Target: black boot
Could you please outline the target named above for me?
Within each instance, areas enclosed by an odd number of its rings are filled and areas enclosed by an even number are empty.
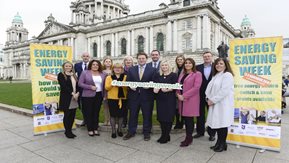
[[[227,144],[225,143],[221,143],[218,147],[214,148],[215,153],[216,152],[220,152],[228,150],[227,149]]]
[[[170,142],[169,130],[168,129],[169,127],[167,123],[165,122],[163,123],[164,127],[163,140],[162,138],[159,142],[161,143],[159,144],[164,144],[168,142],[169,140]]]
[[[218,137],[216,144],[215,145],[210,147],[210,149],[215,150],[213,149],[219,148],[220,144],[220,141]]]

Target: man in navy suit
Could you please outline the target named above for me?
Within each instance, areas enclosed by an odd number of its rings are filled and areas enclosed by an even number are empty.
[[[197,117],[197,124],[196,131],[197,129],[197,134],[192,137],[197,138],[204,136],[205,130],[205,113],[206,107],[208,110],[208,105],[206,101],[206,97],[205,92],[209,82],[210,82],[212,78],[212,74],[213,66],[212,64],[213,60],[213,55],[211,54],[212,53],[207,51],[203,53],[203,59],[204,63],[199,65],[197,65],[196,69],[200,72],[202,73],[202,84],[199,92],[200,94],[200,112],[199,110],[200,115],[201,116]],[[215,133],[212,129],[208,127],[207,130],[208,133],[210,137],[209,138],[210,141],[214,141],[215,139]]]
[[[148,63],[147,65],[151,67],[156,68],[158,71],[160,67],[160,61],[161,63],[160,58],[160,52],[157,50],[153,50],[151,53],[152,62]]]
[[[76,74],[78,78],[78,80],[81,74],[84,70],[87,70],[90,58],[90,57],[89,53],[85,52],[84,52],[81,57],[83,61],[75,64],[74,67]],[[79,107],[82,111],[83,116],[84,114],[84,109],[81,108],[82,104],[81,106],[81,99],[82,89],[80,88],[79,90],[80,94],[78,102],[79,103]],[[84,119],[81,125],[81,126],[85,126],[86,123],[85,122],[84,115],[83,118]]]
[[[138,117],[140,109],[141,109],[143,117],[143,128],[144,140],[146,141],[150,140],[150,136],[152,125],[152,114],[154,102],[154,95],[153,90],[152,88],[148,89],[137,87],[139,88],[130,88],[128,92],[128,102],[130,114],[129,119],[128,132],[123,139],[126,140],[130,139],[131,137],[135,136],[136,131],[138,123]],[[156,71],[156,69],[152,67],[147,65],[146,62],[148,57],[146,53],[139,53],[137,56],[138,65],[134,66],[129,69],[127,77],[127,81],[138,82],[148,82],[152,81],[152,79]]]

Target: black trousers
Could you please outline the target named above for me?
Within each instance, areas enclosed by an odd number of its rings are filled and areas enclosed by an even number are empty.
[[[216,130],[218,136],[217,143],[222,144],[226,144],[226,141],[228,133],[228,127],[225,128],[213,129]]]
[[[98,129],[99,125],[99,114],[103,99],[102,94],[101,92],[96,92],[96,95],[93,97],[82,97],[82,109],[86,110],[85,111],[85,118],[88,132],[89,131],[93,131]]]
[[[69,134],[72,133],[72,127],[74,122],[76,111],[76,109],[65,109],[64,111],[64,115],[63,122],[65,130],[65,134]]]
[[[185,116],[181,117],[184,119],[186,131],[186,136],[191,137],[192,137],[192,136],[194,129],[194,118],[192,117],[183,117]]]
[[[167,122],[159,121],[161,128],[162,132],[161,135],[165,137],[169,137],[171,130],[172,126],[172,122]]]

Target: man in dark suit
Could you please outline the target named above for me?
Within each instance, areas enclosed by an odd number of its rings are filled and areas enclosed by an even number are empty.
[[[157,50],[153,50],[151,53],[152,62],[148,63],[147,65],[151,67],[156,68],[158,71],[160,67],[160,61],[161,63],[160,58],[160,52]]]
[[[85,52],[84,52],[81,57],[82,58],[82,62],[77,63],[74,65],[74,69],[76,74],[78,78],[78,81],[81,74],[84,70],[87,70],[89,62],[90,57],[89,53]],[[79,109],[81,109],[83,116],[84,114],[84,109],[81,108],[82,104],[81,106],[81,100],[82,90],[83,89],[79,88],[79,92],[80,92],[78,103],[79,105]],[[83,121],[81,125],[81,126],[85,126],[86,123],[85,122],[84,115],[83,117]]]
[[[208,51],[203,53],[203,57],[204,63],[199,65],[196,67],[198,71],[202,73],[202,84],[200,90],[200,115],[201,116],[197,117],[197,124],[196,131],[197,129],[197,134],[192,137],[197,138],[204,136],[205,130],[205,117],[206,107],[208,110],[208,105],[206,101],[206,97],[205,92],[208,84],[211,80],[212,78],[212,73],[213,67],[212,62],[213,64],[213,56],[210,51],[209,53]],[[207,130],[210,137],[209,140],[211,141],[215,140],[214,135],[215,137],[215,134],[213,130],[208,127]]]
[[[154,102],[154,95],[153,90],[152,88],[148,89],[147,89],[139,87],[137,88],[130,88],[128,92],[128,97],[129,113],[130,111],[129,118],[128,132],[127,135],[122,139],[127,140],[134,136],[135,135],[138,123],[138,117],[140,109],[141,109],[143,116],[143,128],[144,140],[146,141],[150,140],[150,136],[152,125],[152,114]],[[152,81],[152,79],[155,73],[156,69],[147,65],[146,63],[148,56],[144,53],[140,53],[137,55],[138,65],[134,66],[129,69],[127,77],[127,81],[138,82],[148,82]]]

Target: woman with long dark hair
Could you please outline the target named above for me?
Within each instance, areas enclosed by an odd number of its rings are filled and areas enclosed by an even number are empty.
[[[196,70],[196,68],[195,61],[191,58],[187,58],[186,60],[185,58],[185,63],[183,72],[179,75],[178,82],[183,85],[182,86],[182,90],[178,90],[177,93],[179,108],[179,112],[183,119],[184,119],[186,131],[186,136],[185,140],[181,142],[180,146],[185,147],[191,144],[193,140],[192,134],[194,129],[194,117],[200,116],[199,115],[199,111],[200,97],[199,90],[201,86],[202,80],[202,74]]]
[[[234,123],[234,84],[233,73],[229,63],[226,59],[222,58],[215,59],[214,66],[213,77],[208,86],[206,90],[206,96],[207,102],[209,106],[209,110],[207,118],[207,122],[208,126],[217,132],[218,138],[216,144],[210,148],[217,152],[221,152],[228,149],[227,148],[226,140],[228,132],[228,127]]]

